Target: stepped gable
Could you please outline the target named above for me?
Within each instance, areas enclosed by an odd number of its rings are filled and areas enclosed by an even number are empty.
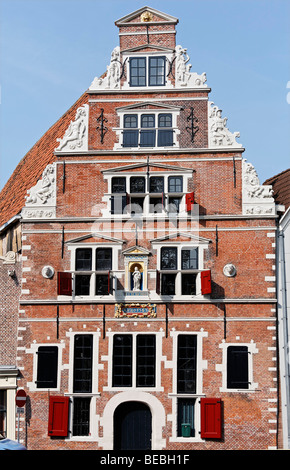
[[[51,126],[48,130],[27,153],[20,161],[13,173],[0,193],[0,227],[20,212],[25,203],[25,197],[29,189],[36,184],[41,177],[43,172],[47,165],[53,163],[57,158],[53,152],[57,146],[57,138],[63,135],[71,120],[74,120],[76,111],[80,106],[87,103],[88,97],[86,91],[73,105],[55,124]]]
[[[274,192],[273,196],[274,196],[276,204],[284,205],[286,210],[290,205],[290,169],[288,169],[268,179],[264,183],[264,185],[271,185]]]

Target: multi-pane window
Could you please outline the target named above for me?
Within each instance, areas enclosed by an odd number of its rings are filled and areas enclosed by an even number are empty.
[[[118,334],[113,337],[113,358],[112,381],[113,387],[130,387],[134,386],[139,387],[155,387],[156,361],[156,354],[155,335],[138,335],[134,339],[132,335],[126,334],[118,335]]]
[[[159,114],[158,119],[158,147],[174,146],[173,145],[173,139],[172,118],[172,114]]]
[[[146,58],[130,58],[130,86],[146,86]]]
[[[229,346],[227,349],[227,388],[232,389],[249,389],[249,359],[248,361],[249,354],[248,347],[240,345],[238,346]]]
[[[124,177],[114,177],[112,178],[111,187],[111,213],[114,214],[123,214],[125,211],[126,206],[127,202],[126,189],[126,178]]]
[[[73,377],[73,393],[92,393],[92,373],[93,351],[93,335],[76,335],[74,345],[74,354]]]
[[[169,213],[178,213],[180,209],[180,205],[183,197],[183,176],[179,175],[173,176],[151,176],[147,177],[141,176],[119,177],[113,177],[111,181],[111,214],[140,214],[144,213],[152,214],[168,212]],[[146,115],[147,123],[150,123],[150,116]]]
[[[84,272],[85,271],[92,271],[92,248],[83,248],[81,249],[77,249],[76,251],[75,266],[75,270]],[[90,286],[91,274],[80,274],[82,275],[77,274],[75,277],[75,295],[90,295]]]
[[[150,57],[149,60],[149,86],[161,86],[165,85],[165,57]]]
[[[147,84],[150,86],[164,86],[166,82],[165,72],[166,58],[164,57],[149,57],[147,62],[147,57],[131,57],[129,62],[130,72],[130,87],[143,86],[147,86]]]
[[[179,249],[176,247],[162,247],[160,252],[161,258],[160,262],[161,278],[161,295],[176,295],[178,291],[182,295],[196,295],[196,289],[198,270],[198,248],[185,248]]]
[[[100,295],[109,295],[108,273],[112,268],[112,248],[98,248],[93,250],[92,248],[77,248],[75,256],[75,295],[79,296]],[[94,257],[95,261],[93,262]]]
[[[58,357],[58,346],[39,346],[37,353],[37,371],[36,388],[57,388]]]
[[[73,411],[72,428],[72,432],[73,436],[88,436],[90,433],[90,407],[91,397],[73,397]]]
[[[134,177],[134,176],[130,178],[130,193],[145,193],[145,177]]]
[[[132,387],[132,335],[115,335],[113,342],[113,378],[112,383],[113,387]]]
[[[136,375],[137,387],[155,387],[155,335],[137,335],[137,363],[136,368],[137,372]]]
[[[73,374],[73,393],[83,394],[92,393],[93,360],[93,335],[88,334],[84,335],[80,334],[81,335],[75,335],[74,340],[74,351]],[[90,407],[91,397],[85,396],[75,396],[73,399],[72,430],[73,436],[88,436],[90,431]]]
[[[177,353],[177,393],[189,393],[196,394],[196,353],[197,339],[196,335],[182,335],[182,334],[178,336]]]
[[[173,140],[173,119],[171,113],[166,113],[154,114],[147,113],[145,114],[125,114],[123,120],[123,147],[172,147],[174,143]]]
[[[155,123],[155,115],[153,114],[143,114],[145,115],[141,115],[141,120],[140,141],[140,147],[154,147],[155,145],[156,136]]]
[[[161,252],[161,269],[164,270],[176,270],[177,268],[177,248],[175,247],[162,247]]]

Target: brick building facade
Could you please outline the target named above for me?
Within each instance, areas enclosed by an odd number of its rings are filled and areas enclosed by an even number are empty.
[[[22,241],[22,281],[19,314],[18,368],[21,372],[17,387],[25,389],[28,399],[21,437],[30,449],[120,449],[185,450],[274,449],[279,446],[276,335],[275,247],[276,211],[270,185],[261,185],[254,167],[243,156],[244,149],[238,141],[239,133],[230,131],[219,107],[210,101],[205,74],[191,71],[187,50],[175,43],[177,19],[147,6],[116,21],[121,43],[113,51],[105,75],[95,78],[79,102],[50,133],[46,166],[37,182],[28,190],[21,213]]]

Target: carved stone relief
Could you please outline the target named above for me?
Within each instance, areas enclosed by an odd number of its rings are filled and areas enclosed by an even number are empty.
[[[274,202],[272,186],[268,185],[261,185],[258,177],[257,172],[252,164],[248,162],[245,158],[242,163],[243,199],[243,214],[251,214],[255,215],[270,214],[275,214],[275,202]]]
[[[187,53],[187,49],[183,48],[180,44],[175,49],[176,57],[175,62],[176,60],[175,69],[176,87],[182,86],[183,87],[194,87],[192,88],[201,87],[205,87],[206,78],[206,74],[204,73],[200,75],[194,72],[190,72],[192,65],[188,63],[190,59]]]
[[[227,124],[227,118],[222,118],[222,110],[219,109],[218,106],[212,106],[214,102],[209,102],[208,113],[209,144],[209,148],[224,147],[230,147],[239,148],[243,145],[236,143],[236,138],[241,136],[239,132],[230,132],[226,126]]]
[[[43,171],[41,179],[32,188],[27,191],[25,206],[22,210],[22,218],[51,218],[55,216],[56,198],[56,168],[55,164],[50,164]]]
[[[120,47],[118,46],[114,48],[111,54],[111,59],[110,63],[107,67],[106,75],[102,78],[95,77],[95,78],[88,90],[107,89],[119,89],[120,87],[121,64],[120,57]]]
[[[89,105],[83,105],[77,109],[75,120],[71,122],[63,137],[64,138],[58,138],[59,146],[54,150],[59,151],[69,152],[74,151],[84,151],[88,150],[88,119]]]

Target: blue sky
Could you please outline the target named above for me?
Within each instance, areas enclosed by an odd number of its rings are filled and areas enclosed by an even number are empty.
[[[193,73],[207,73],[207,83],[211,88],[210,98],[222,111],[223,117],[227,117],[230,131],[239,131],[241,136],[238,140],[245,148],[244,157],[256,167],[261,182],[270,177],[290,167],[290,0],[154,0],[150,2],[125,0],[0,0],[0,77],[1,93],[0,116],[0,190],[4,185],[18,163],[43,134],[58,120],[90,85],[95,76],[99,76],[106,70],[112,50],[118,43],[118,30],[114,23],[118,19],[146,5],[179,18],[177,29],[177,43],[187,48]]]

